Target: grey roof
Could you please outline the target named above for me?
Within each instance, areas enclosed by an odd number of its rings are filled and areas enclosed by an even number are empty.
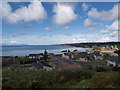
[[[81,58],[87,58],[88,56],[89,55],[85,52],[80,52],[82,53],[78,53],[80,59]]]
[[[20,66],[20,69],[23,70],[34,70],[32,67],[32,65],[28,65],[26,66]]]
[[[29,54],[29,56],[36,56],[38,54]]]
[[[39,63],[33,63],[32,65],[38,69],[41,68],[43,68],[43,65]]]
[[[67,56],[71,56],[71,53],[63,53]]]
[[[53,67],[51,66],[44,61],[40,61],[39,63],[40,63],[44,66]]]
[[[100,52],[99,51],[96,51],[92,53],[97,56],[101,56]]]
[[[120,63],[120,58],[118,57],[113,56],[109,58],[108,61],[111,61],[116,63]]]
[[[81,52],[79,53],[78,54],[78,55],[82,56],[86,56],[89,55],[85,52]]]
[[[29,56],[35,56],[44,55],[41,53],[39,54],[29,54]]]

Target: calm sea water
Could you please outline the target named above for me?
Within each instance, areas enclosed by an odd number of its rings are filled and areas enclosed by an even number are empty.
[[[8,45],[6,46],[2,46],[2,56],[23,56],[31,54],[43,53],[45,49],[49,52],[47,53],[53,53],[57,54],[61,53],[62,50],[71,50],[72,51],[76,49],[79,50],[86,50],[84,48],[76,47],[61,46],[57,46],[47,45],[16,45],[18,46],[12,45]]]

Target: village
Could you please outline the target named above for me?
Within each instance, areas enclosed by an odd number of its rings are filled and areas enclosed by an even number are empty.
[[[76,69],[81,67],[92,66],[101,66],[116,67],[120,67],[120,63],[119,56],[117,53],[107,53],[101,52],[97,50],[92,49],[92,50],[79,51],[77,50],[72,51],[68,50],[61,51],[62,53],[60,54],[48,53],[46,49],[44,52],[45,53],[34,54],[30,54],[26,56],[2,56],[2,66],[3,70],[9,69],[20,70],[31,70],[38,71],[36,70],[44,71],[57,70],[72,69]],[[117,50],[116,46],[115,49]]]

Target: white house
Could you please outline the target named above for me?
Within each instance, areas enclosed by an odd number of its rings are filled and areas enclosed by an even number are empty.
[[[41,54],[29,54],[28,58],[29,57],[31,59],[39,59],[43,58],[43,55]]]
[[[68,59],[72,59],[73,58],[73,54],[71,53],[63,53],[62,56],[62,58]]]
[[[118,57],[113,56],[109,58],[107,64],[109,66],[111,66],[116,67],[114,66],[120,67],[120,58]]]
[[[72,58],[79,61],[87,61],[88,59],[88,54],[85,52],[82,52],[78,53],[73,53],[72,56],[73,54]]]
[[[93,52],[95,60],[102,60],[103,58],[103,54],[100,52],[94,51],[96,52]]]

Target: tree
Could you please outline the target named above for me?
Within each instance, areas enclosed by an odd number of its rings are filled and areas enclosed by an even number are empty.
[[[46,62],[47,61],[48,55],[47,56],[48,52],[47,53],[46,48],[43,56],[43,58]]]

